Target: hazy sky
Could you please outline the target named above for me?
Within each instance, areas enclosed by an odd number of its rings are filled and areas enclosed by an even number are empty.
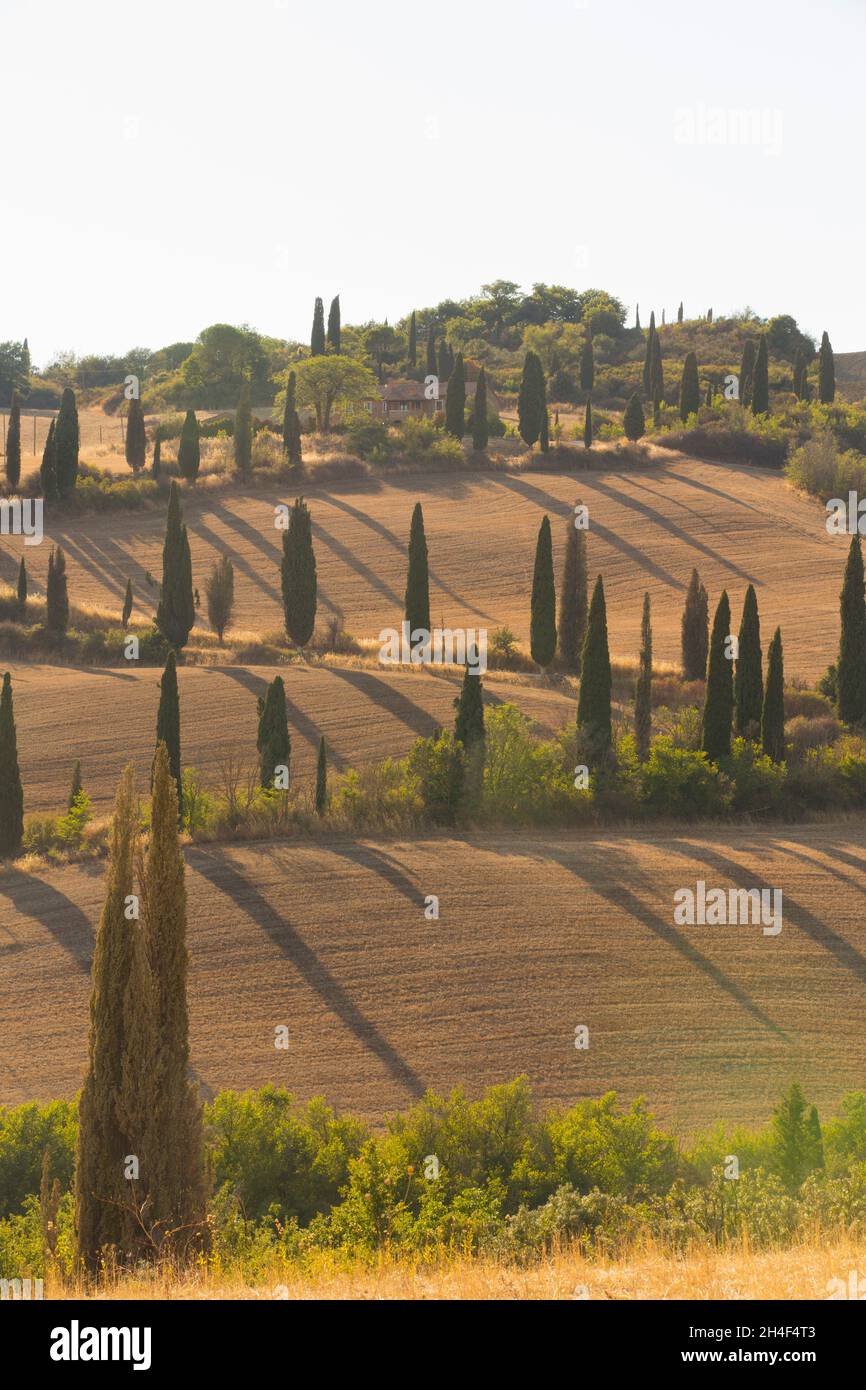
[[[4,260],[0,339],[27,337],[38,365],[59,349],[114,351],[192,338],[211,321],[245,322],[279,337],[308,338],[314,296],[341,294],[344,321],[400,317],[413,307],[464,296],[494,278],[606,288],[642,310],[726,313],[750,304],[761,316],[790,311],[813,334],[827,328],[837,351],[866,349],[862,285],[866,222],[863,139],[866,0],[438,0],[428,5],[399,0],[151,0],[139,5],[105,0],[0,0],[5,167],[0,195]]]

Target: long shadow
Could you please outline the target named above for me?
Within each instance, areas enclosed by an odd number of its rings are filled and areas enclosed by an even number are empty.
[[[245,575],[278,606],[283,607],[281,594],[274,585],[269,582],[234,548],[231,555],[233,566]],[[194,535],[209,543],[219,555],[225,553],[229,547],[200,517],[196,523]],[[273,571],[279,571],[279,554],[271,553],[269,557]]]
[[[783,915],[814,941],[826,950],[861,983],[866,984],[866,959],[853,946],[784,893],[783,898]],[[746,873],[751,887],[771,890],[780,886],[772,885],[750,865],[748,869],[702,842],[699,854],[702,860],[735,883],[741,880]],[[672,839],[665,842],[665,848],[694,860],[698,856],[695,847]]]
[[[0,896],[6,896],[20,915],[36,920],[48,930],[56,942],[67,954],[78,970],[89,976],[95,940],[95,933],[86,915],[68,897],[46,882],[16,869],[11,869],[0,876]]]
[[[86,674],[94,676],[104,676],[109,678],[135,682],[137,678],[133,674],[102,666],[88,666],[70,663],[69,668],[81,674]],[[145,667],[141,669],[149,669]]]
[[[821,872],[826,873],[859,893],[866,895],[866,882],[858,882],[833,865],[806,852],[804,848],[797,849],[788,844],[773,839],[772,846],[776,852],[799,861]],[[833,853],[839,859],[853,867],[862,875],[866,869],[866,864],[839,850],[834,846]],[[816,854],[821,852],[816,849]]]
[[[227,527],[239,534],[266,559],[272,572],[278,575],[281,561],[280,547],[268,545],[260,531],[221,503],[217,502],[209,509],[213,515],[219,517]],[[282,608],[282,593],[261,578],[254,569],[235,552],[233,562],[243,570]],[[337,617],[345,617],[342,608],[331,599],[319,581],[317,587],[317,597]],[[225,546],[200,516],[196,524],[197,531],[211,538],[211,544],[223,550]]]
[[[597,536],[619,551],[635,564],[669,587],[685,592],[687,585],[650,558],[647,554],[601,523],[593,516],[591,523],[591,534]],[[503,486],[523,496],[543,509],[562,517],[573,517],[572,506],[544,490],[526,482],[521,478],[503,476],[499,480]]]
[[[425,895],[406,874],[399,862],[379,848],[366,844],[360,845],[352,841],[352,844],[330,843],[326,845],[327,851],[341,856],[357,866],[375,873],[390,886],[398,890],[413,906],[423,908],[425,901]]]
[[[390,1074],[415,1098],[422,1096],[426,1088],[417,1074],[351,999],[343,987],[289,922],[278,914],[262,894],[224,858],[217,859],[201,851],[189,855],[189,864],[219,891],[227,895],[240,911],[248,915],[268,936],[325,1004],[369,1051],[378,1058]]]
[[[113,591],[121,600],[125,593],[126,577],[117,578],[106,570],[105,566],[97,563],[90,552],[86,550],[66,532],[54,532],[53,538],[66,554],[91,575],[101,586]]]
[[[378,575],[352,552],[348,547],[331,536],[319,523],[313,522],[312,527],[313,536],[321,542],[360,577],[402,611],[404,600]]]
[[[297,732],[306,740],[314,752],[318,753],[321,738],[324,733],[326,738],[329,763],[339,772],[345,771],[348,765],[346,759],[338,753],[324,731],[298,706],[293,702],[287,692],[286,699],[287,716],[291,733]],[[213,668],[221,674],[230,677],[258,698],[265,695],[269,683],[266,679],[243,667],[226,666]]]
[[[413,732],[422,737],[428,737],[437,727],[437,720],[392,686],[370,673],[352,668],[340,668],[332,667],[329,674],[350,684],[371,700],[396,717]]]

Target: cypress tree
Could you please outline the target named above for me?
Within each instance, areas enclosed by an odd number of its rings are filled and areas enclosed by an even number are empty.
[[[317,297],[315,301],[313,322],[311,334],[311,356],[325,355],[326,346],[323,299]]]
[[[683,678],[688,681],[706,679],[709,639],[708,596],[697,571],[694,567],[688,588],[681,623],[681,643]]]
[[[591,449],[593,442],[593,430],[592,407],[591,400],[587,400],[585,411],[583,440],[585,449]]]
[[[268,687],[265,698],[258,701],[259,722],[257,740],[257,749],[260,759],[260,785],[264,788],[274,788],[277,767],[289,768],[291,747],[288,726],[285,690],[282,678],[278,676]]]
[[[157,433],[154,443],[151,470],[151,475],[154,480],[159,478],[161,470],[161,436]]]
[[[283,449],[291,462],[292,427],[296,406],[296,373],[292,371],[288,374],[282,428]]]
[[[781,630],[777,628],[769,648],[766,684],[763,699],[761,722],[761,739],[763,752],[776,763],[783,763],[785,759],[785,723],[783,653]]]
[[[438,362],[438,375],[441,383],[447,383],[450,373],[449,352],[447,343],[444,337],[440,341],[439,347]]]
[[[824,331],[819,352],[818,375],[818,392],[820,404],[830,404],[834,402],[836,389],[834,356],[827,331]]]
[[[547,668],[555,656],[557,639],[556,622],[556,603],[550,519],[545,515],[540,526],[537,541],[531,598],[530,642],[532,658],[540,667]]]
[[[526,353],[521,382],[518,403],[519,432],[525,444],[530,448],[538,441],[542,428],[546,407],[546,392],[543,368],[540,359],[536,353],[530,350]]]
[[[612,680],[608,642],[605,599],[602,578],[599,574],[595,585],[589,611],[581,661],[581,678],[577,717],[578,730],[588,745],[589,754],[593,761],[600,763],[606,759],[612,744],[611,703]]]
[[[472,418],[472,431],[473,449],[477,451],[483,451],[488,447],[489,435],[486,371],[482,365],[479,373],[473,405]]]
[[[215,561],[205,586],[209,622],[218,636],[219,644],[223,645],[224,632],[231,622],[234,600],[234,576],[232,560],[226,555],[222,555]]]
[[[837,669],[839,718],[846,723],[855,724],[866,722],[866,600],[864,596],[864,568],[860,535],[854,535],[849,552],[840,601],[841,619],[841,634]]]
[[[466,380],[463,354],[458,352],[453,372],[448,382],[446,397],[445,421],[446,431],[461,441],[465,432]]]
[[[641,629],[641,642],[639,660],[639,669],[635,690],[635,736],[638,760],[643,764],[649,758],[652,721],[652,637],[650,597],[648,591],[644,596]]]
[[[69,606],[66,573],[65,556],[59,545],[56,549],[52,548],[49,557],[46,590],[46,626],[55,639],[60,640],[65,636],[68,627],[69,615]]]
[[[132,611],[133,605],[133,592],[131,578],[128,578],[125,594],[122,612],[122,626],[125,630],[128,625]]]
[[[681,418],[684,423],[688,420],[689,415],[696,414],[700,407],[700,388],[697,359],[695,352],[689,352],[684,361],[680,394],[680,412]]]
[[[126,461],[136,474],[145,467],[147,442],[144,416],[140,400],[136,397],[129,401],[126,425],[125,450]]]
[[[3,677],[2,692],[0,696],[0,857],[13,857],[20,851],[23,834],[23,790],[18,761],[16,728],[14,719],[13,698],[10,673],[6,672]]]
[[[18,485],[20,477],[21,461],[21,435],[20,412],[20,397],[16,388],[12,394],[6,442],[6,477],[9,491],[14,492]]]
[[[68,808],[71,810],[77,798],[83,790],[80,760],[77,760],[74,766],[68,801]]]
[[[682,301],[681,301],[678,308],[677,316],[677,320],[680,325],[683,321],[684,315],[684,309]]]
[[[793,388],[796,398],[800,401],[807,399],[808,389],[807,383],[808,367],[808,360],[805,350],[801,347],[797,349],[793,373]]]
[[[714,312],[712,307],[709,307],[707,315],[707,319],[708,323],[713,323],[714,317]]]
[[[187,410],[181,433],[178,449],[178,468],[182,476],[189,481],[195,481],[198,475],[200,466],[200,429],[194,410]]]
[[[67,496],[73,491],[77,480],[79,455],[79,423],[75,396],[71,388],[66,388],[63,392],[55,426],[54,443],[55,468],[58,492],[62,496]]]
[[[167,750],[171,772],[176,784],[178,812],[182,818],[183,808],[179,692],[175,653],[172,649],[168,656],[163,674],[159,682],[160,690],[156,730],[157,751],[163,744]]]
[[[409,626],[410,635],[417,630],[431,631],[428,555],[422,508],[419,501],[413,510],[408,551],[408,567],[405,597],[405,619]]]
[[[417,365],[417,331],[416,314],[413,310],[410,319],[408,337],[408,361],[411,368],[415,369]]]
[[[750,338],[745,341],[741,362],[739,384],[739,401],[745,407],[749,407],[752,401],[753,381],[756,354],[754,340]]]
[[[725,652],[730,634],[730,607],[727,592],[723,591],[715,615],[710,643],[706,692],[702,732],[702,749],[713,762],[730,755],[733,711],[733,680],[732,663]]]
[[[332,300],[329,311],[327,334],[327,340],[330,351],[338,356],[341,352],[341,317],[340,300],[339,295]]]
[[[465,753],[463,791],[463,799],[470,809],[477,805],[482,791],[486,744],[483,705],[483,691],[481,675],[470,671],[468,665],[465,671],[460,695],[454,702],[456,711],[455,740],[462,745]]]
[[[623,425],[626,436],[630,441],[635,442],[641,438],[646,432],[646,426],[643,408],[639,394],[635,392],[629,400],[623,418]]]
[[[635,331],[641,331],[641,326],[639,310],[639,305],[640,304],[636,305],[635,324]]]
[[[578,529],[570,519],[567,526],[567,537],[560,596],[559,649],[561,663],[567,672],[580,675],[581,655],[586,631],[588,602],[586,542],[584,530]]]
[[[26,614],[26,608],[28,593],[28,584],[26,566],[24,557],[22,556],[19,566],[17,585],[17,595],[19,615],[23,618]]]
[[[735,673],[736,733],[743,737],[756,738],[760,729],[764,690],[763,683],[759,612],[754,586],[750,584],[747,589],[738,640],[738,656]]]
[[[754,414],[766,414],[769,410],[769,396],[768,351],[766,335],[762,334],[759,340],[754,366],[752,385],[752,410]]]
[[[297,498],[291,510],[288,530],[283,532],[283,549],[281,569],[281,586],[286,630],[289,637],[299,648],[306,646],[314,632],[317,603],[317,572],[312,540],[312,526],[310,513],[303,498]]]
[[[235,415],[233,438],[234,461],[237,472],[241,479],[248,479],[252,469],[252,442],[253,438],[252,417],[249,385],[245,384],[242,389]]]
[[[581,353],[580,362],[580,383],[582,391],[589,393],[593,390],[595,378],[593,342],[591,334],[587,333]]]
[[[205,1189],[203,1162],[202,1106],[187,1077],[189,1057],[188,1039],[186,914],[185,867],[178,834],[179,820],[177,790],[165,744],[159,744],[155,757],[149,845],[142,888],[142,923],[154,980],[157,1051],[155,1073],[159,1078],[152,1125],[159,1138],[159,1172],[151,1190],[154,1221],[163,1233],[174,1232],[170,1249],[179,1256],[204,1243]]]
[[[545,454],[549,452],[550,448],[550,431],[549,412],[545,406],[542,418],[541,430],[539,437],[539,444],[541,452]]]
[[[166,532],[163,550],[162,583],[155,625],[177,652],[185,646],[195,621],[195,614],[190,551],[187,530],[183,520],[180,489],[173,479],[170,486]]]
[[[52,417],[46,439],[40,467],[40,484],[42,495],[45,500],[57,500],[58,494],[56,455],[56,421]]]
[[[325,737],[321,736],[320,741],[317,764],[315,803],[316,814],[321,817],[326,813],[328,803],[327,780],[327,761]]]
[[[648,333],[646,341],[645,359],[643,373],[643,393],[645,398],[651,399],[652,375],[652,370],[654,358],[654,342],[656,335],[655,315],[653,310],[651,315]]]
[[[660,407],[664,399],[664,378],[660,339],[657,332],[653,338],[651,373],[651,397],[655,422],[658,423],[660,412]]]
[[[438,372],[435,331],[432,325],[428,331],[427,346],[427,375],[437,376]]]

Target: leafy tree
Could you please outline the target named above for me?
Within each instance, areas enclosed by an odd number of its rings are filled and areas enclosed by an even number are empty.
[[[260,758],[260,785],[264,788],[274,788],[277,767],[289,768],[291,747],[288,725],[286,697],[283,680],[278,675],[268,687],[265,698],[258,701],[259,722],[257,740],[257,748]]]
[[[585,449],[591,449],[593,442],[593,429],[592,406],[591,400],[587,400],[585,411],[583,440]]]
[[[764,692],[763,688],[762,655],[758,606],[754,586],[750,584],[747,589],[738,640],[738,655],[735,674],[736,733],[743,737],[756,737],[760,729]]]
[[[324,313],[323,300],[317,297],[315,301],[313,322],[311,334],[311,355],[315,357],[325,355],[326,347]]]
[[[680,395],[680,411],[681,419],[685,423],[690,415],[697,414],[700,407],[700,388],[697,359],[695,352],[689,352],[684,361]]]
[[[709,636],[708,596],[695,567],[689,583],[682,617],[681,640],[683,676],[685,680],[706,680]]]
[[[129,623],[133,606],[133,591],[130,577],[127,581],[122,612],[122,626],[125,630]]]
[[[317,431],[327,433],[330,429],[332,414],[335,408],[353,407],[378,395],[378,386],[372,372],[358,361],[344,355],[309,357],[298,362],[295,369],[298,406],[312,406],[316,413]]]
[[[126,423],[125,454],[127,463],[136,474],[144,468],[146,461],[147,442],[144,415],[140,399],[135,397],[129,401]]]
[[[42,495],[45,500],[57,500],[58,494],[56,451],[56,422],[53,418],[50,423],[40,467],[40,484]]]
[[[753,373],[751,406],[754,414],[766,414],[769,410],[769,370],[768,351],[766,335],[762,334],[759,339]]]
[[[222,646],[226,628],[230,625],[234,602],[234,577],[232,561],[227,555],[222,555],[215,561],[205,586],[209,622],[218,636],[220,646]]]
[[[551,664],[555,655],[557,639],[556,622],[556,604],[550,520],[546,515],[541,522],[537,541],[531,599],[530,641],[532,658],[539,665],[545,668]]]
[[[594,355],[592,338],[588,333],[581,353],[580,366],[580,381],[581,389],[588,394],[594,389],[595,375]]]
[[[235,415],[233,441],[235,467],[240,478],[247,479],[252,471],[252,452],[253,430],[249,386],[245,385],[242,390]]]
[[[290,639],[300,648],[306,646],[314,632],[317,603],[317,572],[312,540],[312,525],[310,513],[303,498],[297,498],[291,510],[288,529],[283,533],[283,549],[281,571],[281,583],[286,631]]]
[[[730,635],[730,607],[727,592],[723,591],[716,612],[710,641],[706,693],[702,729],[702,747],[708,758],[715,762],[730,755],[734,699],[732,663],[727,653],[728,639]]]
[[[55,422],[54,445],[54,461],[58,493],[63,497],[68,496],[75,488],[78,472],[79,450],[79,425],[76,401],[73,391],[67,387],[63,392],[59,411]]]
[[[316,814],[321,817],[326,813],[328,802],[327,779],[327,759],[325,737],[321,736],[320,740],[317,764],[315,803]]]
[[[489,432],[486,371],[482,365],[479,373],[473,405],[472,418],[472,431],[473,449],[477,451],[485,451],[489,441]]]
[[[819,352],[818,375],[818,393],[821,404],[830,404],[834,402],[836,389],[834,356],[827,331],[823,333]]]
[[[184,525],[180,489],[173,479],[170,486],[166,528],[162,561],[162,581],[155,625],[175,650],[179,651],[185,646],[195,621],[195,613],[190,550],[187,529]]]
[[[525,358],[518,402],[519,432],[525,444],[530,448],[536,443],[540,436],[546,410],[546,394],[543,368],[539,357],[534,351],[528,351]]]
[[[22,555],[19,566],[17,585],[17,598],[19,615],[23,618],[26,613],[26,608],[28,593],[28,583],[25,559]]]
[[[808,1107],[798,1082],[793,1082],[774,1111],[771,1134],[773,1160],[776,1170],[790,1192],[796,1192],[811,1172],[823,1166],[823,1147],[816,1109]]]
[[[466,380],[463,354],[458,352],[453,371],[449,379],[446,396],[445,423],[446,430],[457,439],[462,439],[465,432]]]
[[[20,410],[20,397],[17,390],[13,390],[6,439],[6,478],[9,491],[13,493],[19,484],[21,465],[21,433]]]
[[[413,370],[417,364],[417,324],[415,311],[413,311],[410,318],[408,337],[408,363]]]
[[[55,639],[60,640],[65,636],[68,627],[69,615],[69,605],[67,585],[65,555],[59,546],[52,549],[49,555],[46,591],[46,626]]]
[[[429,584],[428,553],[421,502],[417,502],[413,511],[408,551],[408,567],[405,597],[405,620],[409,624],[410,638],[412,633],[421,630],[431,632]]]
[[[178,448],[178,466],[181,476],[190,481],[195,481],[198,475],[200,466],[200,428],[194,410],[187,410],[182,428]]]
[[[569,518],[560,596],[559,651],[562,664],[568,673],[580,674],[581,658],[586,629],[588,604],[587,564],[585,532],[574,525]]]
[[[581,678],[577,717],[578,730],[586,745],[593,762],[601,763],[608,757],[612,742],[611,707],[612,678],[608,642],[605,600],[602,577],[598,575],[590,605],[581,661]]]
[[[157,752],[162,745],[167,750],[169,765],[176,784],[179,815],[183,815],[183,798],[181,752],[181,737],[179,695],[175,652],[171,650],[159,683],[160,689],[156,730]]]
[[[864,568],[860,535],[854,535],[849,552],[840,600],[841,618],[841,630],[839,656],[837,666],[838,710],[840,719],[847,723],[866,723],[866,600],[864,596]]]
[[[13,857],[19,853],[23,836],[23,792],[18,761],[16,728],[14,717],[11,677],[8,671],[3,675],[2,692],[0,699],[0,857]]]
[[[341,351],[341,313],[339,296],[335,296],[331,303],[329,311],[327,334],[327,342],[332,353],[339,355]]]
[[[639,669],[635,691],[635,735],[638,758],[642,764],[649,759],[652,722],[652,635],[650,597],[648,592],[644,596],[641,629],[641,642],[639,660]]]
[[[639,394],[635,392],[628,401],[623,419],[623,425],[626,436],[630,441],[635,442],[641,438],[646,433],[646,426],[643,408]]]
[[[761,725],[761,739],[763,752],[775,762],[781,764],[786,758],[785,741],[784,677],[781,629],[777,628],[769,648],[766,684],[763,701]]]

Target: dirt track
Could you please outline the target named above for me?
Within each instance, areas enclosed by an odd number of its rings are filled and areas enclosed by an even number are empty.
[[[563,1103],[613,1088],[630,1097],[644,1092],[666,1121],[684,1130],[720,1118],[759,1121],[782,1089],[794,1075],[824,1110],[866,1077],[866,956],[863,939],[866,828],[849,824],[796,830],[715,830],[698,836],[676,828],[657,835],[484,835],[465,840],[192,849],[189,855],[192,1056],[199,1076],[211,1088],[280,1082],[304,1097],[319,1093],[372,1118],[406,1103],[426,1086],[479,1088],[525,1072],[542,1098]],[[85,1058],[89,959],[101,898],[101,869],[77,867],[32,875],[8,871],[0,877],[0,1102],[72,1094],[80,1081]],[[673,928],[673,893],[701,878],[713,886],[782,888],[785,920],[781,937],[765,938],[757,926]],[[429,924],[422,909],[427,893],[441,896],[441,919]],[[274,1050],[274,1027],[289,1025],[290,1051]],[[574,1050],[575,1026],[590,1028],[590,1050]]]

